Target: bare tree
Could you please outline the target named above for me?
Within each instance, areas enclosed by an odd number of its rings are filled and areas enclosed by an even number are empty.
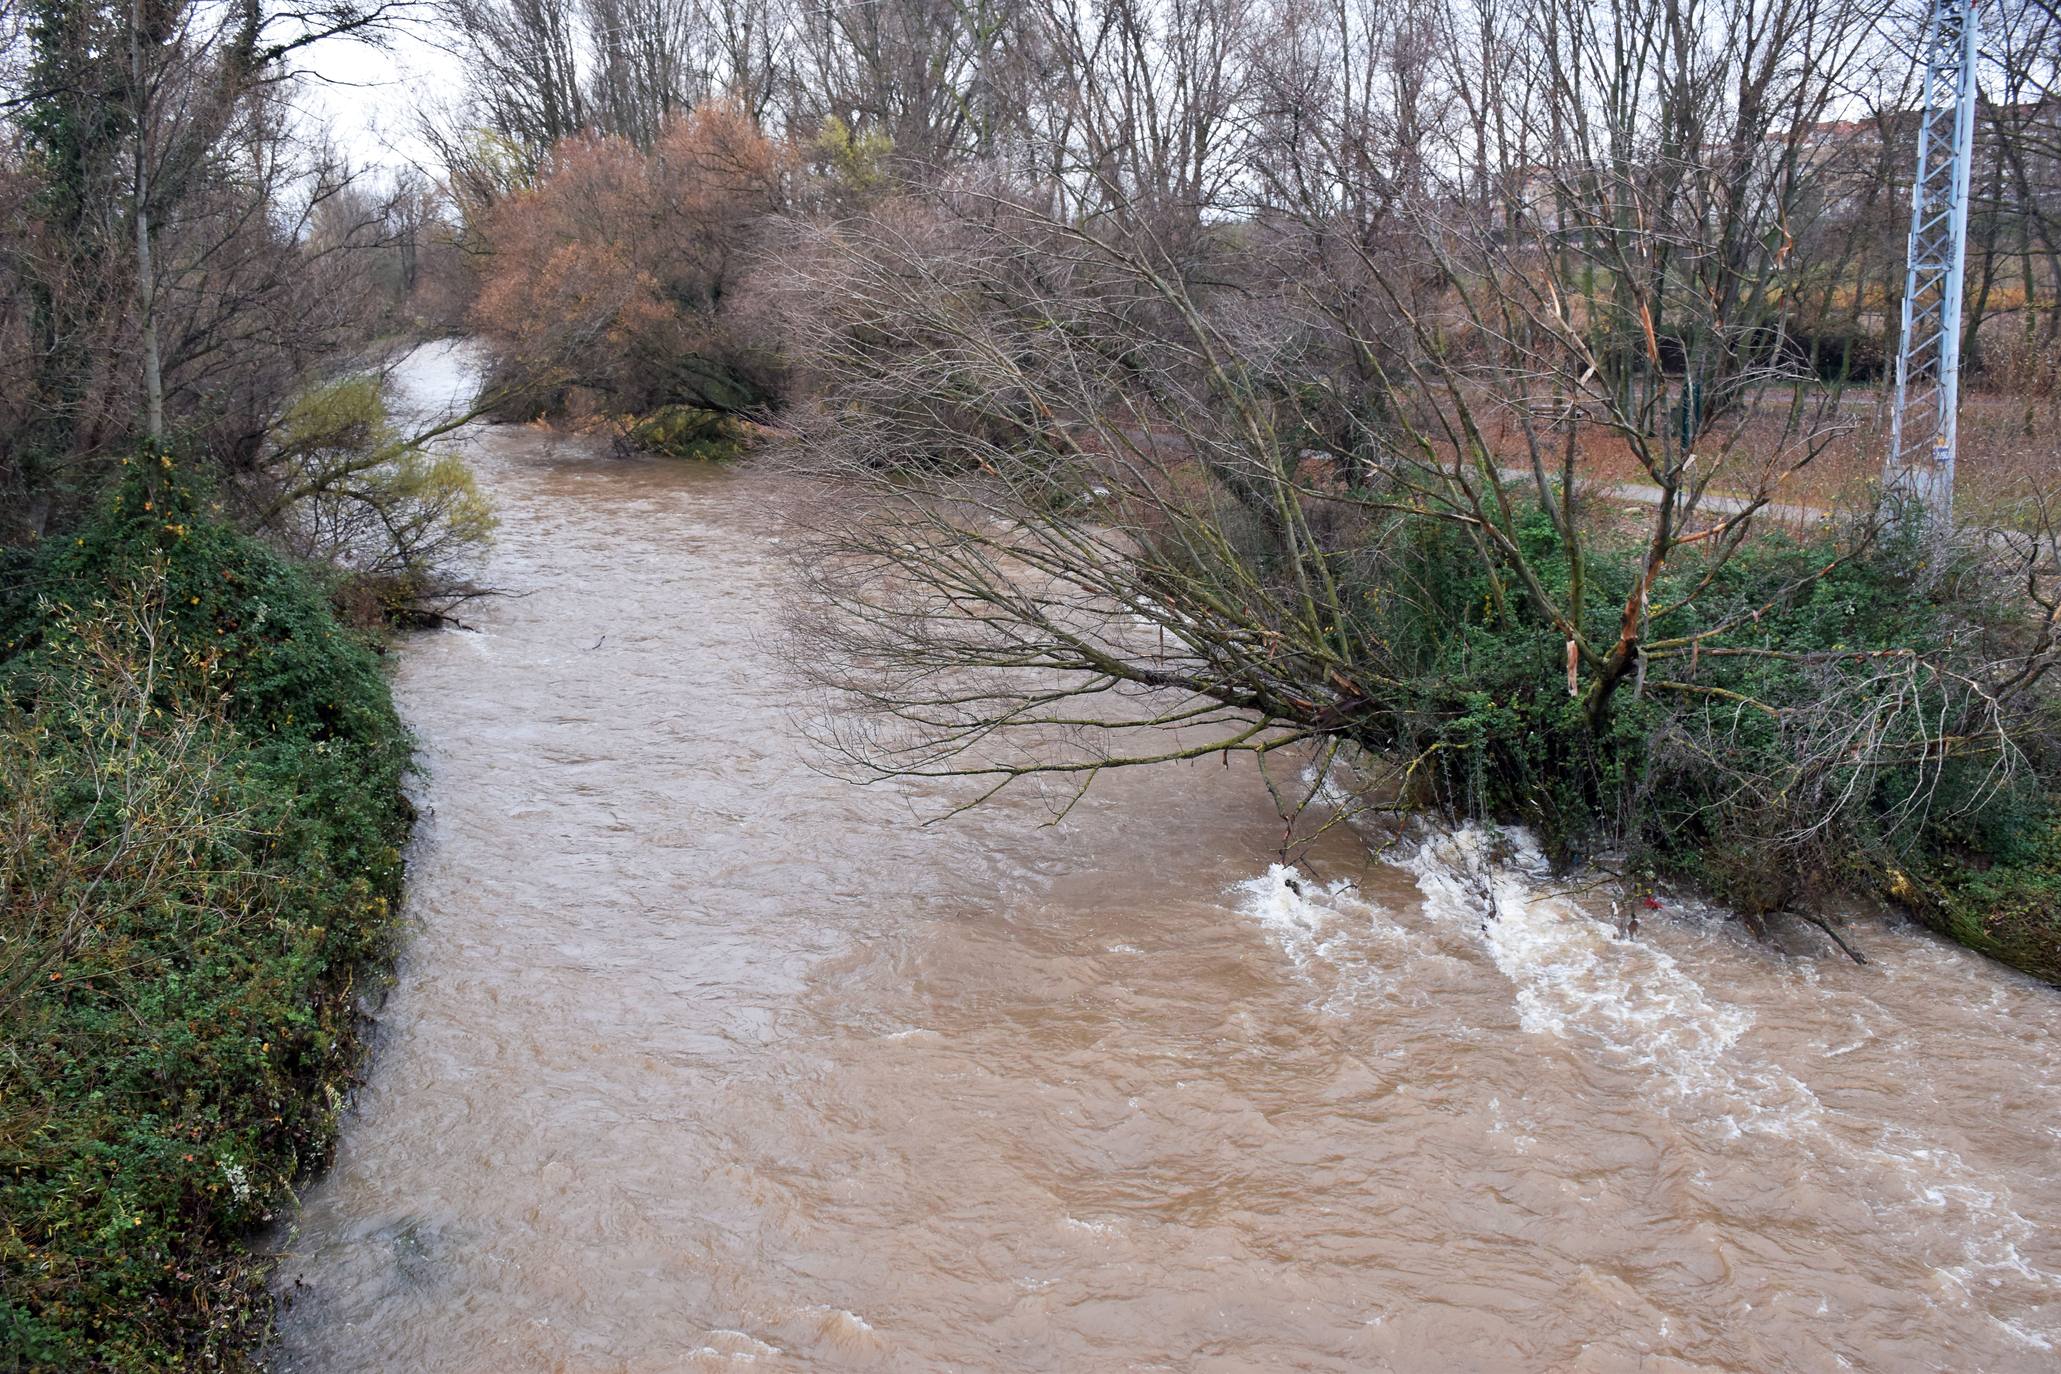
[[[1011,27],[1010,7],[993,0],[831,0],[826,4],[797,6],[792,33],[793,71],[789,118],[812,125],[835,117],[860,134],[879,133],[891,141],[898,164],[912,180],[967,157],[991,154],[999,127],[1008,115],[995,77]]]
[[[1829,0],[1685,7],[1658,1],[1606,10],[1542,0],[1487,10],[1375,4],[1292,9],[1267,43],[1242,48],[1228,116],[1198,109],[1148,178],[1111,168],[1037,180],[996,167],[835,227],[798,225],[779,262],[792,334],[818,397],[795,451],[839,483],[802,564],[813,590],[798,667],[828,693],[823,732],[861,773],[1085,781],[1104,767],[1308,742],[1391,760],[1391,797],[1434,795],[1467,808],[1579,808],[1594,821],[1652,793],[1609,791],[1621,717],[1635,711],[1649,773],[1792,856],[1855,820],[1905,834],[1965,764],[1952,805],[1975,805],[2011,775],[2055,650],[2051,546],[2015,544],[2021,591],[1967,610],[1969,634],[1893,648],[1775,641],[1764,631],[1864,561],[1893,582],[1905,554],[1873,512],[1822,532],[1798,493],[1805,474],[1855,427],[1839,383],[1788,329],[1795,302],[1841,260],[1842,237],[1816,232],[1829,117],[1873,43],[1875,15]],[[1497,703],[1458,665],[1475,634],[1542,656],[1502,685],[1527,703]],[[1193,176],[1214,129],[1246,156],[1243,179]],[[1132,157],[1143,124],[1107,143]],[[1564,680],[1563,712],[1538,697]]]
[[[832,742],[861,770],[991,779],[1065,775],[1082,787],[1101,768],[1236,750],[1262,754],[1326,734],[1385,746],[1398,740],[1392,665],[1346,647],[1352,611],[1314,533],[1317,519],[1274,415],[1236,375],[1236,347],[1150,259],[997,198],[970,193],[950,219],[913,213],[861,227],[798,228],[786,287],[799,297],[794,323],[824,394],[799,447],[811,469],[837,477],[836,495],[815,518],[804,642],[817,680],[867,709],[827,717]],[[1173,743],[1135,736],[1138,714],[1096,707],[1106,691],[1142,696],[1146,723],[1177,731]],[[1370,503],[1332,503],[1328,516],[1366,525]],[[1246,351],[1270,342],[1257,331],[1234,340]],[[1354,556],[1379,559],[1379,541]]]
[[[341,34],[375,39],[408,13],[406,0],[383,3],[274,7],[91,3],[60,6],[26,34],[25,60],[14,64],[4,106],[22,197],[14,203],[4,270],[22,328],[11,340],[9,415],[0,443],[0,479],[26,532],[43,529],[54,512],[89,495],[108,455],[140,439],[162,444],[173,431],[229,441],[227,459],[259,433],[314,357],[343,343],[362,321],[345,321],[325,297],[294,294],[337,279],[306,260],[295,227],[341,177],[312,164],[334,162],[322,150],[301,148],[283,113],[297,55]]]
[[[445,0],[448,21],[456,36],[456,47],[472,75],[471,87],[488,128],[523,149],[533,163],[553,142],[589,128],[589,115],[580,52],[583,39],[583,16],[578,0]]]
[[[684,111],[709,93],[710,75],[701,65],[697,31],[701,18],[697,5],[683,0],[588,0],[587,8],[593,47],[588,103],[598,127],[648,147],[670,116]]]

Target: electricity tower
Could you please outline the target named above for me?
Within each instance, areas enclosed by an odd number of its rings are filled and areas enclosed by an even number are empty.
[[[1966,241],[1975,121],[1978,26],[1975,0],[1933,0],[1923,42],[1926,67],[1917,141],[1917,156],[1885,488],[1892,499],[1910,499],[1921,503],[1929,524],[1950,524],[1954,478]]]

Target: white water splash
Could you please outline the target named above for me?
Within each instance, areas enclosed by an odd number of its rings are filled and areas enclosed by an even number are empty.
[[[1081,1232],[1101,1238],[1112,1238],[1122,1235],[1122,1229],[1119,1223],[1109,1220],[1093,1220],[1076,1218],[1069,1215],[1062,1219],[1062,1227],[1068,1230]]]
[[[2030,1330],[2018,1323],[2004,1318],[1992,1316],[1992,1320],[2013,1339],[2026,1346],[2044,1352],[2052,1352],[2055,1348],[2054,1343],[2037,1332]]]
[[[1266,874],[1240,883],[1236,890],[1242,894],[1241,908],[1265,927],[1299,970],[1307,970],[1314,958],[1321,958],[1331,940],[1338,913],[1334,908],[1311,900],[1311,891],[1334,896],[1291,865],[1272,864]]]
[[[1713,999],[1668,953],[1645,941],[1618,939],[1613,930],[1552,889],[1549,865],[1531,837],[1520,829],[1494,833],[1475,824],[1431,834],[1399,862],[1417,881],[1427,917],[1449,927],[1474,928],[1496,967],[1514,985],[1519,1024],[1527,1032],[1594,1044],[1618,1061],[1651,1068],[1681,1096],[1717,1090],[1729,1095],[1739,1087],[1727,1059],[1754,1020],[1745,1009]],[[1796,1106],[1794,1094],[1780,1088],[1773,1096],[1788,1102],[1754,1102],[1753,1107]]]
[[[1408,951],[1415,941],[1385,910],[1356,896],[1349,880],[1321,883],[1291,865],[1273,864],[1267,873],[1235,885],[1241,911],[1258,922],[1292,963],[1302,980],[1323,994],[1314,1009],[1334,1015],[1347,1013],[1363,995],[1396,983],[1396,949]]]
[[[1741,1046],[1754,1021],[1749,1010],[1710,996],[1674,957],[1648,939],[1624,939],[1555,888],[1549,865],[1528,833],[1468,826],[1429,835],[1399,864],[1416,878],[1428,918],[1475,933],[1498,970],[1512,983],[1522,1030],[1589,1045],[1610,1061],[1656,1073],[1674,1103],[1691,1103],[1728,1138],[1767,1133],[1793,1143],[1836,1173],[1856,1171],[1902,1191],[1906,1210],[1955,1215],[1964,1262],[1938,1271],[1966,1294],[1975,1284],[2020,1278],[2053,1292],[2061,1278],[2026,1262],[2018,1248],[2036,1229],[1953,1151],[1938,1148],[1895,1126],[1883,1128],[1875,1145],[1856,1148],[1848,1142],[1858,1122],[1829,1110],[1795,1073]],[[2046,1339],[2034,1332],[2011,1329],[2030,1343]]]
[[[706,1333],[707,1343],[689,1352],[689,1359],[704,1368],[710,1360],[738,1364],[756,1363],[761,1357],[782,1355],[781,1349],[746,1332],[730,1328],[715,1328]]]
[[[815,1338],[821,1346],[844,1357],[882,1354],[888,1349],[887,1342],[865,1318],[847,1309],[819,1305],[808,1310],[819,1315],[815,1327]]]

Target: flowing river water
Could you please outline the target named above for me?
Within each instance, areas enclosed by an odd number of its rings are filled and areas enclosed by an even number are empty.
[[[1251,770],[1212,762],[1106,777],[1060,825],[1023,800],[926,826],[948,795],[854,787],[812,771],[769,645],[789,587],[778,484],[753,472],[621,459],[523,427],[480,427],[459,438],[503,520],[487,579],[518,594],[469,609],[478,630],[419,637],[397,652],[397,694],[423,748],[408,944],[334,1162],[280,1242],[281,1371],[1061,1370],[2045,1370],[2061,1367],[2061,1022],[2054,993],[1918,931],[1860,925],[1870,966],[1775,950],[1694,907],[1654,914],[1630,941],[1572,904],[1524,847],[1492,870],[1501,919],[1482,920],[1486,838],[1474,830],[1402,841],[1377,862],[1340,830],[1294,873],[1277,865],[1281,827]],[[440,404],[470,384],[463,348],[421,350],[401,380],[416,406]]]

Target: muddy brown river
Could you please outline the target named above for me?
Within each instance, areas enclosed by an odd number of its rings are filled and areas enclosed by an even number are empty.
[[[778,484],[749,472],[616,459],[524,427],[482,427],[461,440],[502,518],[487,580],[520,594],[469,609],[477,630],[420,637],[396,652],[398,697],[423,746],[407,946],[334,1162],[281,1242],[281,1371],[967,1370],[972,1371],[2028,1371],[2061,1368],[2061,1027],[2054,993],[1917,931],[1858,925],[1870,966],[1766,947],[1711,913],[1670,904],[1627,941],[1561,894],[1524,846],[1493,870],[1503,918],[1485,925],[1473,885],[1488,846],[1475,830],[1402,841],[1378,862],[1342,831],[1287,871],[1266,790],[1247,768],[1206,763],[1108,777],[1058,826],[1028,797],[927,826],[948,795],[853,786],[815,771],[772,662],[788,582]],[[432,406],[468,384],[464,351],[420,352],[402,379],[415,405]]]

